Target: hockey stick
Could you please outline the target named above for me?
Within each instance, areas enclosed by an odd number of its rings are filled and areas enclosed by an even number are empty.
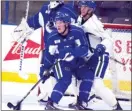
[[[110,56],[109,58],[114,61],[122,65],[125,65],[125,63],[123,63],[114,58]],[[96,49],[92,47],[91,47],[94,51]]]
[[[126,65],[127,64],[123,63],[112,57],[110,57],[110,59],[122,65]]]
[[[10,102],[7,103],[7,105],[9,108],[13,108],[13,110],[20,110],[21,106],[21,104],[32,91],[40,82],[41,81],[44,79],[42,77],[30,90],[19,102],[18,101],[16,106],[14,105]]]
[[[42,75],[44,76],[40,79],[39,80],[29,91],[19,102],[18,101],[16,106],[14,105],[10,102],[7,103],[7,105],[9,108],[13,108],[15,110],[20,110],[21,106],[21,104],[33,90],[43,79],[45,76],[49,76],[48,75],[53,68],[54,68],[57,63],[61,61],[66,59],[69,55],[68,53],[63,59],[59,59],[51,66],[49,70],[47,70],[46,75]]]
[[[21,43],[21,47],[20,58],[19,69],[19,73],[18,71],[19,76],[25,79],[28,79],[28,74],[27,74],[22,71],[22,67],[24,56],[25,46],[26,48],[27,42],[26,43],[27,39],[26,37]],[[26,11],[25,18],[27,20],[29,9],[29,1],[27,1]]]

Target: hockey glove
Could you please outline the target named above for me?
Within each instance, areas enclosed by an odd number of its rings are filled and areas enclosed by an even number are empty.
[[[96,49],[94,51],[94,55],[97,56],[101,56],[105,53],[106,47],[104,45],[100,44],[99,43],[96,47]]]
[[[42,80],[43,85],[44,84],[46,80],[50,77],[50,75],[46,76],[47,75],[43,75]]]
[[[26,19],[24,18],[22,18],[22,20],[20,24],[20,25],[17,26],[14,30],[13,34],[12,34],[14,39],[16,39],[14,40],[20,43],[21,41],[21,44],[23,40],[24,42],[24,39],[28,40],[29,35],[31,35],[32,34],[34,30],[32,28],[31,29],[27,23]]]
[[[40,68],[40,75],[39,73],[41,80],[42,78],[42,83],[44,83],[50,76],[49,71],[44,69],[44,67],[42,65]],[[44,70],[45,70],[45,71],[44,72]]]

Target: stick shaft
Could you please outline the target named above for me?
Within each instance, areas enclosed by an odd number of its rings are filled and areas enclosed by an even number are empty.
[[[19,71],[22,71],[22,64],[24,57],[25,46],[23,46],[23,43],[22,43],[20,55],[20,62],[19,67]],[[29,9],[29,1],[27,1],[26,9],[25,18],[27,21]]]
[[[39,80],[29,91],[18,103],[19,104],[23,102],[23,101],[31,92],[31,91],[44,79],[43,78],[39,79]],[[52,65],[48,71],[49,72],[52,70],[59,61],[56,62]],[[48,76],[48,75],[47,74],[47,76]]]
[[[27,21],[29,10],[29,1],[27,1],[26,11],[25,18]]]
[[[109,58],[114,61],[122,65],[126,65],[125,64],[119,61],[113,57],[110,56]],[[91,47],[94,51],[96,49],[92,47]]]

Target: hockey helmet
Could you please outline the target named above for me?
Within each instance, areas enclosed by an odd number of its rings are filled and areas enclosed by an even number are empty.
[[[66,13],[58,12],[56,13],[55,22],[58,21],[62,21],[66,23],[70,23],[71,22],[70,19],[69,15]]]
[[[96,3],[93,1],[79,1],[78,3],[79,7],[83,6],[87,6],[94,9],[96,8]]]

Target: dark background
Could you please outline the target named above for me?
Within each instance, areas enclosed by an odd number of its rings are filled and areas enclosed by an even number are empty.
[[[95,12],[96,14],[103,23],[108,23],[125,24],[131,24],[132,12],[132,2],[130,1],[96,1],[97,7]],[[0,14],[2,14],[1,18],[2,24],[16,24],[18,25],[23,17],[25,17],[26,9],[26,5],[27,1],[2,1],[1,4],[2,10],[1,8],[2,13]],[[29,12],[28,17],[29,17],[33,15],[40,10],[43,4],[47,4],[49,2],[47,1],[30,1]],[[65,3],[70,3],[72,5],[76,2],[70,1],[69,1]]]

